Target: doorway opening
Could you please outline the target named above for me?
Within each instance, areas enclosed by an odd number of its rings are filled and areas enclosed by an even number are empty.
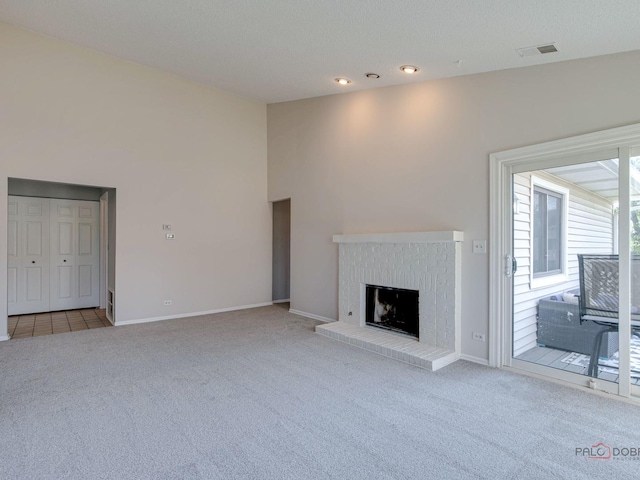
[[[116,190],[112,188],[13,178],[8,178],[7,302],[8,336],[15,338],[27,336],[30,326],[41,334],[97,327],[115,323],[115,318],[109,304],[115,290],[115,236]]]
[[[288,309],[290,304],[290,259],[291,237],[291,203],[290,199],[280,200],[272,203],[273,212],[272,261],[272,299],[273,303]]]

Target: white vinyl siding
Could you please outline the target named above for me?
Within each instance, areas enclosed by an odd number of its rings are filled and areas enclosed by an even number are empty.
[[[613,209],[610,201],[544,172],[538,171],[514,175],[514,193],[518,200],[518,213],[514,213],[514,255],[518,264],[518,269],[514,276],[513,333],[514,357],[535,346],[537,342],[537,304],[539,299],[578,288],[579,284],[577,254],[611,254],[613,250]],[[566,236],[567,272],[567,281],[539,288],[532,288],[531,256],[532,246],[531,228],[532,222],[532,175],[548,181],[569,190],[569,195]]]

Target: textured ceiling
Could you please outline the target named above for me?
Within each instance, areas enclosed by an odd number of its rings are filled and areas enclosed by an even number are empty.
[[[249,98],[269,103],[537,64],[640,49],[640,0],[237,0],[0,0],[0,21],[23,27],[141,64],[160,69]],[[542,56],[520,57],[514,49],[544,44],[555,41],[560,52]],[[421,67],[419,74],[409,77],[398,70],[405,63]],[[353,83],[341,88],[333,80],[337,77],[349,77]],[[364,78],[368,71],[382,75],[379,80]]]

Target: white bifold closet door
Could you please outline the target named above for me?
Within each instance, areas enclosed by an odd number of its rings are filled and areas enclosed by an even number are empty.
[[[13,315],[49,311],[50,298],[49,285],[49,270],[50,266],[49,255],[49,199],[10,196],[8,200],[8,270],[8,314]]]
[[[99,305],[99,202],[52,199],[50,205],[50,311],[95,307]]]
[[[9,315],[94,307],[99,305],[99,202],[18,197],[9,196],[9,236],[15,240],[15,245],[9,240]],[[36,204],[40,206],[41,217],[36,218],[35,214],[38,210]],[[12,215],[13,210],[17,211],[17,215]],[[41,254],[36,258],[35,253]]]

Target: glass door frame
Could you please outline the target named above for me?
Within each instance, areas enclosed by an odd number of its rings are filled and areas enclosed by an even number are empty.
[[[489,335],[489,365],[495,367],[512,369],[553,378],[571,384],[592,388],[626,397],[635,396],[640,400],[640,387],[631,384],[630,369],[631,306],[630,245],[630,148],[640,145],[640,124],[627,126],[496,153],[490,155],[490,302]],[[601,160],[607,158],[619,158],[619,211],[618,246],[620,266],[619,331],[629,335],[619,335],[619,379],[616,383],[537,365],[512,358],[512,311],[513,283],[507,274],[511,268],[513,227],[512,222],[513,196],[512,175],[516,173]]]

